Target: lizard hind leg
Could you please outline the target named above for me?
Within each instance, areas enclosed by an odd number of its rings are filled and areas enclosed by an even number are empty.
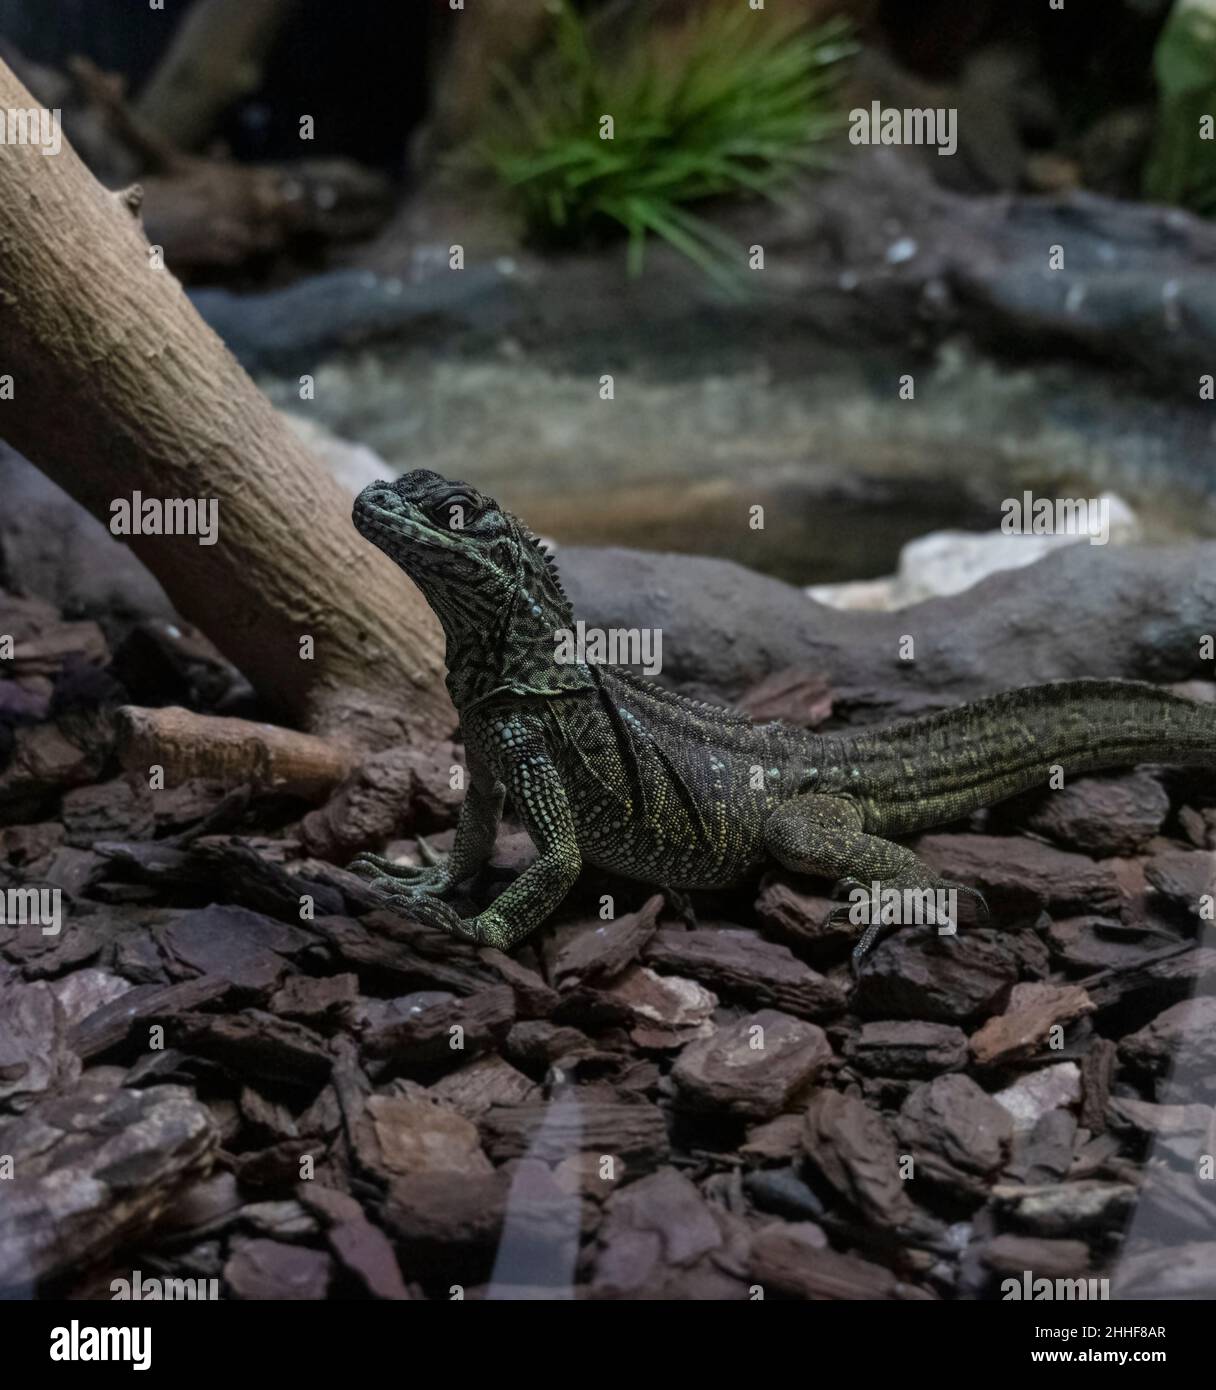
[[[791,799],[774,812],[764,827],[767,852],[792,871],[832,878],[837,890],[861,888],[871,906],[863,920],[866,924],[854,950],[854,969],[895,922],[873,919],[878,894],[895,889],[899,894],[898,923],[914,920],[915,906],[930,904],[931,920],[947,933],[953,933],[955,922],[936,913],[937,893],[953,890],[975,897],[986,914],[986,905],[976,890],[944,881],[906,847],[866,832],[861,805],[850,797],[811,793]],[[852,904],[844,904],[831,915],[855,921]]]

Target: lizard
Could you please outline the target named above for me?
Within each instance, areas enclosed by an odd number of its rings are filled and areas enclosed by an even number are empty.
[[[558,634],[573,630],[574,616],[551,553],[523,523],[478,489],[424,469],[366,486],[354,501],[353,524],[415,581],[444,629],[447,687],[459,717],[469,778],[450,856],[419,866],[400,865],[379,855],[361,854],[348,867],[368,879],[386,907],[475,943],[510,951],[559,907],[585,863],[674,892],[728,887],[767,862],[836,881],[836,890],[859,884],[910,892],[960,891],[987,908],[975,889],[943,880],[899,840],[1047,782],[1058,763],[1076,773],[1148,762],[1216,767],[1216,708],[1139,681],[1075,678],[1000,692],[948,710],[873,729],[821,734],[779,721],[758,723],[743,714],[695,700],[608,665],[558,658]],[[463,919],[446,899],[489,860],[507,795],[538,849],[536,859],[481,912]],[[886,929],[869,923],[854,950],[855,969]]]

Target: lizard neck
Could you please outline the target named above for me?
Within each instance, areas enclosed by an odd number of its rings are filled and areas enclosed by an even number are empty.
[[[461,714],[488,699],[501,695],[530,696],[555,696],[574,691],[598,688],[598,678],[584,661],[559,659],[559,646],[552,623],[539,618],[534,623],[513,625],[504,640],[496,640],[497,634],[485,633],[477,640],[447,633],[446,684],[454,705]]]

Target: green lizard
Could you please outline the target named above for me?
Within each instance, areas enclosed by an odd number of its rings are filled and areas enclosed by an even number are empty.
[[[469,779],[452,852],[441,864],[407,868],[375,855],[360,855],[350,867],[369,876],[393,909],[481,944],[510,950],[557,909],[585,862],[672,890],[726,887],[771,859],[794,871],[890,890],[974,890],[945,882],[893,838],[938,825],[1047,781],[1053,764],[1066,764],[1070,774],[1145,761],[1216,766],[1216,710],[1143,683],[1096,679],[1059,682],[1006,692],[952,710],[872,731],[822,736],[777,722],[762,724],[602,666],[556,661],[557,633],[575,626],[571,607],[548,553],[518,520],[476,489],[421,470],[365,488],[354,503],[354,525],[414,579],[445,629],[448,688],[461,719]],[[463,920],[444,897],[488,860],[507,793],[537,846],[538,857],[486,910]],[[877,924],[867,928],[854,956],[859,960],[880,934]]]

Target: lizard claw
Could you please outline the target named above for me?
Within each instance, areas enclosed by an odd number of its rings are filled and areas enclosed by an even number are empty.
[[[437,863],[422,866],[397,864],[381,856],[361,853],[348,863],[347,870],[368,880],[372,888],[390,893],[441,896],[451,886],[445,864]]]
[[[852,953],[851,966],[855,978],[859,978],[862,962],[883,939],[895,929],[895,924],[871,921],[865,928]],[[977,913],[986,921],[990,919],[991,914],[983,894],[973,887],[938,879],[932,886],[936,890],[945,890],[965,895],[975,903]],[[935,919],[931,916],[924,924],[935,926],[939,935],[955,935],[957,931],[957,914]],[[829,921],[833,923],[842,919],[853,920],[846,909],[835,907],[829,915]],[[842,887],[858,886],[855,880],[841,879],[835,887],[834,892],[838,892]]]
[[[455,938],[465,940],[475,944],[482,944],[476,918],[464,919],[448,904],[433,896],[397,893],[386,897],[383,906],[401,915],[428,926],[434,927]]]

